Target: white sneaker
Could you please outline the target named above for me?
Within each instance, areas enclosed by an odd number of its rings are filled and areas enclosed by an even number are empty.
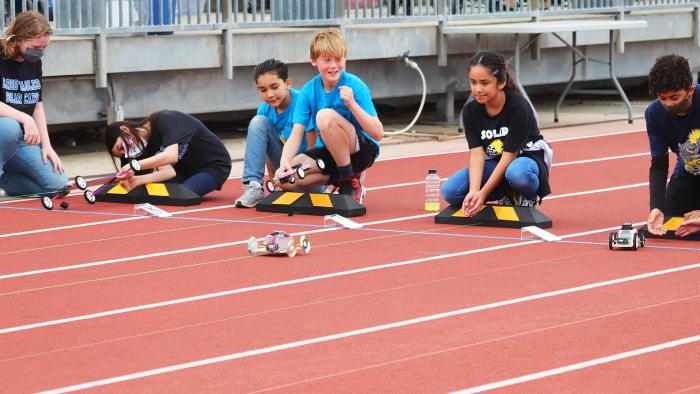
[[[518,192],[514,192],[513,195],[513,199],[514,205],[518,206],[529,207],[533,207],[538,208],[540,204],[540,202],[538,196],[535,196],[535,198],[531,200],[525,198],[522,194]]]
[[[7,195],[7,194],[4,189],[0,188],[0,198],[8,196]]]
[[[498,201],[498,205],[511,206],[515,205],[513,200],[508,194],[504,194]]]
[[[263,199],[264,195],[264,192],[260,183],[256,181],[251,181],[246,185],[244,185],[244,192],[235,202],[236,208],[252,208],[256,206],[259,201]]]
[[[532,200],[524,199],[526,198],[521,198],[520,203],[517,205],[521,206],[526,207],[532,207],[537,208],[541,205],[537,197],[536,198]]]
[[[509,187],[504,193],[502,197],[498,200],[498,204],[501,205],[508,206],[512,206],[517,205],[517,203],[518,193],[514,192]]]

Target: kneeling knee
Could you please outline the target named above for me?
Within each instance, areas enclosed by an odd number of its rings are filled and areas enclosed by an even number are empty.
[[[0,144],[8,144],[17,141],[21,141],[22,137],[22,130],[19,123],[15,120],[11,118],[0,118]]]
[[[444,184],[443,187],[441,191],[443,198],[447,203],[451,205],[460,204],[463,202],[464,196],[460,195],[453,190],[449,188],[444,187]]]
[[[335,110],[328,108],[323,109],[319,110],[316,116],[316,123],[321,132],[322,131],[326,130],[336,123],[336,119],[340,116]]]

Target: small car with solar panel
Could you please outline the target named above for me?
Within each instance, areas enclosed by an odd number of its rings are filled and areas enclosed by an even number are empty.
[[[609,249],[612,250],[615,248],[625,248],[633,250],[637,250],[637,249],[645,246],[645,238],[644,234],[639,232],[630,223],[626,223],[621,226],[621,229],[615,232],[611,232],[609,235]]]
[[[283,231],[274,231],[264,237],[263,245],[259,245],[257,238],[253,236],[248,240],[248,251],[253,256],[268,254],[281,255],[285,254],[289,257],[294,257],[298,250],[303,250],[305,254],[310,254],[311,246],[309,239],[304,235],[301,236],[298,244],[296,244],[293,236]]]

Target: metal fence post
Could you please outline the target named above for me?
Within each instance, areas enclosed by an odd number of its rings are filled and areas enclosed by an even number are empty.
[[[107,21],[106,14],[107,16],[106,1],[92,1],[92,12],[94,24],[98,31],[95,37],[95,84],[96,88],[106,88],[108,83],[107,78],[107,36],[106,38]]]
[[[222,0],[222,8],[220,11],[222,15],[222,19],[225,27],[222,31],[223,57],[223,73],[225,79],[232,80],[233,78],[233,32],[232,28],[233,26],[232,1],[238,1],[236,0]]]
[[[444,0],[436,0],[436,6],[438,19],[437,34],[437,58],[438,66],[447,66],[447,38],[445,34],[443,34],[443,30],[447,25],[447,19],[444,7]]]
[[[623,30],[616,30],[616,49],[618,53],[624,53],[625,45],[623,34]],[[619,10],[617,15],[615,19],[618,20],[624,20],[625,12],[625,0],[616,0],[618,3]]]
[[[694,42],[696,46],[696,47],[700,47],[700,6],[696,5],[693,9],[693,30]]]

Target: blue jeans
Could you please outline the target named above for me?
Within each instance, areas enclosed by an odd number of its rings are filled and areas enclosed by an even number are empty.
[[[532,159],[525,157],[518,157],[506,168],[505,177],[506,181],[515,192],[520,192],[525,199],[532,200],[536,198],[539,185],[539,169],[537,163]],[[451,205],[461,204],[469,190],[469,171],[467,166],[452,175],[445,181],[442,187],[442,195],[445,201]],[[481,182],[481,187],[485,184],[498,164],[498,160],[485,160],[484,165],[484,169]],[[505,192],[505,182],[502,182],[499,186],[486,197],[486,201],[496,200],[501,198]]]
[[[54,172],[52,162],[48,161],[45,165],[43,162],[40,145],[27,145],[24,141],[22,131],[18,122],[10,118],[0,118],[0,186],[9,196],[16,196],[47,193],[54,192],[66,186],[69,182],[67,177],[59,172]]]
[[[251,181],[256,181],[262,184],[265,168],[265,159],[268,158],[275,169],[279,168],[279,164],[282,152],[283,145],[280,140],[274,124],[265,116],[257,115],[250,120],[247,133],[242,182],[247,183]]]

